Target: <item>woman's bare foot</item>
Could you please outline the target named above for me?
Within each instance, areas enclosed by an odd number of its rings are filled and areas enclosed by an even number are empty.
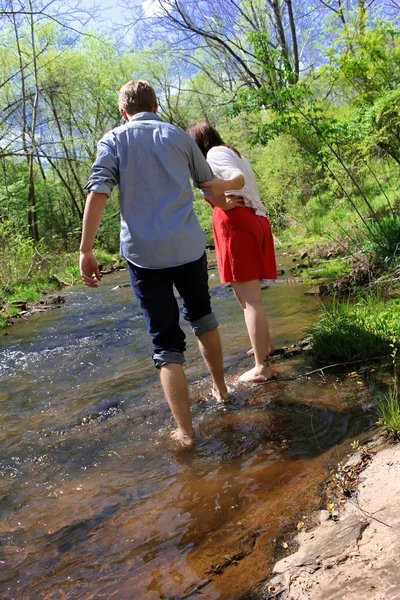
[[[271,367],[267,365],[260,368],[256,366],[250,370],[244,373],[239,377],[239,381],[243,382],[252,383],[262,383],[267,381],[273,378]]]
[[[234,391],[234,388],[230,387],[226,387],[226,391],[221,391],[214,388],[212,388],[212,397],[217,401],[215,402],[220,403],[222,404],[228,401],[229,398]]]
[[[270,356],[274,353],[276,349],[273,344],[270,344],[269,349],[269,354]],[[251,356],[254,355],[254,350],[255,349],[251,348],[247,351],[247,355]]]
[[[194,437],[189,436],[183,433],[180,429],[175,429],[177,430],[172,431],[170,435],[171,439],[177,442],[183,447],[190,448],[194,446],[195,445],[195,441]]]

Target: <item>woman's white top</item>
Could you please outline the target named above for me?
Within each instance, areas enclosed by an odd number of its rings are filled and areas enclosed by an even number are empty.
[[[207,156],[207,161],[210,165],[214,173],[224,179],[240,174],[244,177],[244,186],[239,190],[234,190],[225,192],[225,196],[232,195],[239,195],[243,197],[245,205],[254,209],[256,214],[266,217],[266,210],[260,200],[256,179],[252,168],[250,164],[244,157],[240,157],[232,150],[225,146],[215,146],[208,151]]]

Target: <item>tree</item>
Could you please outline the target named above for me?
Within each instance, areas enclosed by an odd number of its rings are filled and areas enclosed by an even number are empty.
[[[29,234],[36,242],[45,235],[49,237],[51,230],[62,237],[79,226],[86,195],[83,189],[96,151],[96,143],[105,132],[119,123],[117,100],[117,90],[131,75],[130,54],[123,56],[109,38],[88,34],[77,39],[69,30],[42,14],[37,17],[32,3],[28,0],[27,9],[22,16],[15,9],[1,26],[5,44],[0,49],[0,103],[5,107],[0,120],[0,155],[5,196],[0,199],[0,218],[10,218],[21,213],[21,190],[25,190],[25,208]],[[12,168],[23,161],[27,168],[20,170],[21,177],[18,195],[14,195],[11,177]],[[19,217],[13,220],[16,227],[21,225]],[[11,205],[17,211],[10,215],[8,209]],[[19,202],[18,209],[14,204],[14,197]]]
[[[2,5],[0,13],[1,20],[0,29],[5,35],[7,50],[2,57],[6,66],[6,75],[0,83],[0,89],[6,100],[4,115],[1,122],[0,142],[2,147],[1,158],[8,156],[24,156],[27,163],[27,217],[29,234],[35,242],[39,242],[39,235],[35,189],[35,160],[37,153],[37,130],[39,126],[40,95],[39,78],[39,59],[47,51],[47,44],[38,44],[37,33],[44,28],[38,21],[44,17],[57,21],[60,7],[54,0],[44,4],[37,0],[8,0]],[[68,7],[64,7],[63,19],[69,15]],[[10,62],[11,69],[7,68]]]
[[[283,58],[290,66],[293,84],[298,80],[300,69],[300,56],[298,34],[298,21],[292,0],[222,0],[204,0],[197,2],[190,0],[151,0],[145,3],[141,13],[137,15],[134,22],[139,36],[143,34],[145,25],[148,39],[149,24],[152,29],[171,43],[178,46],[188,61],[197,69],[205,68],[204,62],[200,63],[193,54],[198,47],[203,47],[208,56],[218,60],[226,68],[225,85],[229,85],[230,79],[259,90],[265,82],[263,63],[253,50],[248,36],[258,31],[264,32],[267,46],[270,51],[279,51]]]

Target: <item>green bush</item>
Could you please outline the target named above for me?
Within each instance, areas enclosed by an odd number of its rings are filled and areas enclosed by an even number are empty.
[[[17,281],[25,281],[29,276],[33,268],[35,259],[35,248],[32,240],[28,235],[27,231],[15,231],[12,225],[9,221],[2,221],[0,225],[0,299],[3,299],[3,295],[10,292]]]

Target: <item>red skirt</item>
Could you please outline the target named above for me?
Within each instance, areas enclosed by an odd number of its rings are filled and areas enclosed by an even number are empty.
[[[277,275],[273,238],[270,224],[267,218],[256,214],[252,208],[246,207],[238,207],[226,212],[214,206],[212,220],[217,261],[220,278],[222,283],[234,281],[247,281],[267,279],[276,279]]]

